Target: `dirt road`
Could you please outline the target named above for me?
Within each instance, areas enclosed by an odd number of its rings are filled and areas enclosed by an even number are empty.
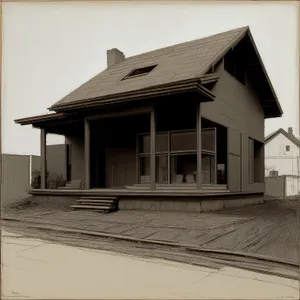
[[[193,213],[160,212],[150,211],[120,211],[109,214],[100,214],[96,212],[74,211],[64,211],[46,207],[29,207],[21,209],[11,209],[4,211],[2,218],[18,220],[30,224],[54,225],[58,227],[70,228],[126,236],[151,241],[173,242],[179,244],[189,244],[204,248],[263,255],[271,257],[278,260],[287,261],[295,264],[299,264],[299,222],[297,211],[299,206],[297,201],[273,201],[264,204],[225,210],[218,212],[197,214]]]

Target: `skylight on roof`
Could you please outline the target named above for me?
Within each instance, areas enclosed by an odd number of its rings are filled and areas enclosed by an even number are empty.
[[[157,65],[152,65],[150,66],[145,67],[141,68],[138,68],[133,70],[127,75],[122,79],[125,80],[123,79],[128,79],[130,78],[139,76],[146,75],[152,71]]]

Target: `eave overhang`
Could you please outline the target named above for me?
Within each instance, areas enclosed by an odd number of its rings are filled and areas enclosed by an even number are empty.
[[[133,101],[165,96],[174,94],[192,92],[197,92],[202,96],[201,99],[202,102],[210,102],[215,100],[215,95],[202,85],[213,82],[217,82],[220,75],[212,74],[209,76],[204,76],[204,78],[195,78],[187,80],[175,82],[167,84],[159,85],[146,88],[123,93],[113,94],[97,98],[79,100],[68,104],[56,105],[49,108],[50,111],[63,112],[85,109],[90,108],[106,106],[110,104],[115,104]]]
[[[30,117],[25,118],[17,119],[15,121],[16,124],[25,125],[33,125],[39,123],[53,121],[61,120],[66,118],[65,114],[63,113],[49,113],[51,114],[46,114]]]

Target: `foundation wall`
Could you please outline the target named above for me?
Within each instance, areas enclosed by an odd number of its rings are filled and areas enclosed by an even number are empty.
[[[32,195],[30,201],[33,205],[34,204],[51,208],[62,209],[69,209],[71,210],[70,206],[74,204],[79,197],[78,196],[70,195]]]
[[[223,209],[248,205],[258,204],[263,203],[263,194],[257,193],[259,194],[233,195],[231,196],[227,195],[215,197],[204,196],[200,197],[190,196],[140,196],[139,195],[133,196],[119,196],[118,200],[119,210],[140,210],[163,211],[186,212],[199,212],[197,213],[221,210]],[[79,195],[56,195],[34,194],[31,201],[36,204],[60,209],[67,209],[77,201],[80,197]]]
[[[142,210],[163,211],[186,212],[199,212],[197,213],[205,212],[221,210],[223,209],[248,205],[259,204],[263,203],[263,194],[256,194],[252,196],[242,196],[234,198],[227,198],[223,199],[220,197],[216,199],[203,198],[199,198],[195,199],[194,197],[189,198],[179,197],[174,198],[170,197],[161,197],[157,198],[151,197],[143,197],[133,198],[119,197],[119,210]]]

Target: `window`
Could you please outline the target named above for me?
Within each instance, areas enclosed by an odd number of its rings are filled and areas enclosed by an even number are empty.
[[[273,170],[269,172],[269,176],[272,177],[278,177],[278,171]]]
[[[262,183],[264,180],[264,152],[263,143],[262,143],[251,138],[249,138],[248,143],[248,178],[250,183]]]
[[[290,145],[286,145],[285,148],[286,148],[286,152],[289,152],[290,150]]]
[[[146,75],[152,71],[157,65],[151,65],[153,66],[149,66],[141,68],[135,69],[132,71],[127,75],[123,78],[123,80],[128,79],[134,77],[145,75]]]
[[[156,139],[155,143],[156,147],[156,170],[155,179],[156,183],[160,183],[167,184],[196,183],[197,167],[197,137],[196,130],[184,130],[182,131],[173,131],[156,133]],[[203,183],[207,183],[209,184],[216,183],[217,179],[216,152],[216,128],[202,128],[202,169]],[[139,183],[149,180],[150,170],[150,134],[142,134],[138,136],[138,149],[139,165],[138,169]]]
[[[170,155],[171,163],[170,169],[171,175],[171,183],[173,184],[192,183],[196,183],[197,160],[197,154],[195,153],[187,154],[180,153],[176,154],[172,154]]]
[[[215,166],[215,157],[214,155],[202,154],[202,182],[203,184],[207,184],[216,183],[215,180],[216,171]]]
[[[168,156],[166,155],[158,155],[160,156],[156,156],[156,182],[159,183],[164,183],[164,184],[168,183]]]
[[[185,132],[171,132],[171,151],[197,151],[197,140],[196,131],[189,131]]]
[[[168,152],[168,134],[166,133],[158,133],[160,134],[156,134],[156,142],[155,140],[156,148],[156,152],[160,153],[163,152]]]
[[[217,183],[220,184],[226,184],[226,173],[225,175],[226,169],[225,164],[218,164],[217,167]]]
[[[150,157],[148,156],[143,156],[139,157],[139,183],[143,184],[147,184],[150,183]]]

